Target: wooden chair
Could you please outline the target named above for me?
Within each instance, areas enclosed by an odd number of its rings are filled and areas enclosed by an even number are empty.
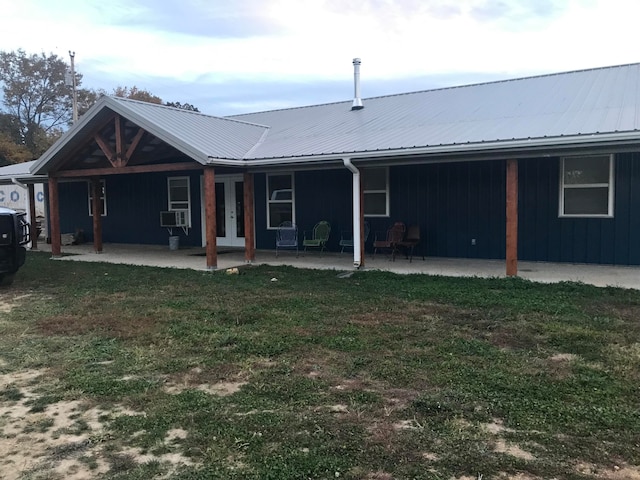
[[[405,253],[410,262],[412,262],[413,255],[415,247],[420,243],[421,236],[420,235],[420,227],[417,225],[411,225],[408,229],[405,238],[400,242],[398,244],[399,247],[405,249]],[[423,254],[422,257],[424,261],[424,254]]]
[[[305,253],[308,248],[319,248],[321,252],[325,250],[327,241],[328,241],[331,229],[330,223],[326,221],[319,221],[314,227],[309,238],[307,238],[307,231],[304,232],[303,245]]]
[[[278,257],[279,249],[296,249],[296,258],[298,255],[298,230],[296,225],[289,221],[285,221],[278,226],[276,232],[276,257]]]
[[[378,249],[385,249],[390,250],[392,261],[395,261],[395,256],[400,242],[403,240],[406,228],[404,223],[400,222],[396,222],[387,231],[385,236],[376,234],[373,245],[374,250],[373,257],[374,259]]]
[[[341,231],[341,240],[339,241],[339,245],[341,248],[341,253],[343,253],[345,248],[353,248],[353,231]],[[364,222],[364,242],[366,242],[368,238],[370,231],[370,226],[368,222]]]

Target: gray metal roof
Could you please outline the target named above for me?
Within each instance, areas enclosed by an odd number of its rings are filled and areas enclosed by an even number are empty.
[[[46,181],[47,176],[40,176],[32,175],[30,171],[32,167],[36,164],[36,160],[27,162],[0,167],[0,185],[12,184],[14,179],[22,183],[37,183]]]
[[[619,66],[418,92],[364,99],[364,109],[351,111],[351,101],[322,105],[233,116],[232,118],[271,126],[263,142],[245,158],[262,158],[306,156],[461,145],[468,145],[471,151],[477,144],[522,141],[525,146],[532,139],[548,139],[549,144],[562,142],[565,137],[588,136],[622,132],[638,132],[640,128],[640,64]]]
[[[352,158],[460,153],[467,154],[490,150],[546,148],[561,145],[587,145],[596,143],[640,142],[640,63],[617,66],[364,99],[362,110],[351,110],[352,100],[335,103],[239,115],[221,118],[159,105],[105,96],[40,159],[33,169],[34,173],[45,173],[88,137],[97,122],[103,121],[110,112],[116,112],[202,164],[264,165],[290,162],[323,161],[348,156]]]
[[[258,143],[268,128],[264,126],[251,124],[245,121],[228,118],[217,117],[161,105],[114,97],[103,97],[42,156],[32,170],[38,173],[49,171],[49,167],[81,144],[86,141],[86,136],[112,112],[117,113],[198,162],[205,164],[212,158],[241,158]]]
[[[114,97],[107,97],[108,106],[138,125],[183,152],[192,151],[196,154],[191,156],[195,160],[204,161],[209,157],[234,159],[241,158],[258,143],[268,127],[250,123],[246,120],[237,120],[229,118],[211,116],[200,113],[144,102]]]

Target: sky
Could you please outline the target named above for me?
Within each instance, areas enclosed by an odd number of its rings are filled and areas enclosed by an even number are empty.
[[[637,33],[640,4],[637,0],[137,0],[0,0],[0,51],[22,49],[29,53],[53,53],[69,62],[69,51],[75,52],[75,70],[83,75],[82,87],[111,91],[118,86],[138,86],[168,101],[194,104],[202,112],[218,116],[349,100],[353,98],[353,58],[361,57],[361,93],[363,98],[543,74],[640,62]]]

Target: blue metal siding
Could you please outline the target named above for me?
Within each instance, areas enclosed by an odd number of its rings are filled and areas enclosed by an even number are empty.
[[[417,252],[432,256],[468,258],[503,259],[505,254],[505,161],[483,161],[402,166],[390,167],[390,217],[366,217],[372,231],[365,247],[369,253],[376,232],[384,233],[393,222],[402,221],[408,226],[415,223],[420,226],[423,240]],[[640,153],[616,155],[614,218],[559,218],[559,158],[524,159],[519,161],[519,259],[535,261],[640,265],[640,203]],[[192,227],[187,237],[177,228],[183,245],[201,246],[201,229],[200,172],[179,175],[159,174],[108,176],[106,182],[108,216],[103,217],[103,238],[105,242],[167,244],[168,232],[159,226],[159,212],[167,209],[167,177],[189,175],[191,183]],[[294,173],[296,218],[302,243],[303,231],[310,231],[317,221],[327,219],[333,226],[328,249],[337,251],[341,230],[351,230],[351,173],[345,169],[298,172]],[[87,182],[60,182],[61,231],[65,233],[83,229],[88,242],[92,239],[92,220],[88,213]],[[267,229],[266,174],[255,174],[255,204],[256,244],[259,249],[274,249],[275,231]]]
[[[191,210],[192,227],[186,236],[180,227],[172,230],[174,235],[179,235],[181,245],[192,246],[200,246],[202,242],[201,223],[200,172],[184,173],[179,174],[154,173],[131,175],[114,175],[105,177],[107,205],[107,215],[102,218],[103,241],[109,243],[167,244],[169,234],[166,228],[160,227],[159,213],[168,209],[167,178],[171,176],[190,176]],[[61,182],[59,188],[61,227],[62,233],[73,232],[79,228],[84,229],[86,241],[93,241],[93,224],[88,212],[88,198],[87,181],[78,182]]]
[[[615,179],[614,218],[559,218],[559,180],[560,170],[558,158],[533,159],[521,160],[519,164],[519,259],[526,260],[559,262],[640,265],[640,219],[635,212],[640,212],[640,153],[615,155]]]
[[[60,224],[61,233],[74,233],[78,230],[83,230],[85,235],[85,239],[93,241],[93,223],[88,210],[88,185],[86,181],[80,181],[78,182],[59,182],[59,194]]]
[[[504,258],[505,244],[505,162],[466,162],[431,165],[398,166],[390,168],[390,217],[365,217],[371,227],[371,233],[365,247],[367,252],[371,251],[375,234],[385,235],[386,230],[394,221],[403,221],[406,225],[419,224],[423,240],[417,253],[434,256],[484,258]],[[333,226],[328,248],[337,252],[341,230],[351,230],[352,219],[351,174],[345,170],[308,171],[295,173],[295,208],[301,243],[304,230],[310,231],[316,222],[323,219],[329,220]],[[256,221],[256,243],[258,249],[274,249],[275,231],[266,229],[266,179],[264,174],[255,174]],[[476,239],[476,246],[471,245],[471,238]]]
[[[390,171],[391,210],[389,219],[375,221],[377,230],[382,230],[395,221],[403,221],[406,225],[419,224],[422,236],[422,245],[417,250],[431,256],[476,258],[504,258],[505,244],[505,164],[501,161],[491,162],[467,162],[393,167]]]
[[[352,175],[346,168],[337,170],[302,171],[294,173],[295,207],[295,220],[299,230],[300,247],[301,246],[305,230],[310,237],[313,226],[319,221],[326,220],[330,222],[332,227],[328,245],[328,250],[337,250],[342,230],[351,230],[352,198],[351,190],[352,186]],[[256,174],[254,180],[256,235],[256,244],[258,249],[275,249],[275,230],[267,230],[266,174]]]

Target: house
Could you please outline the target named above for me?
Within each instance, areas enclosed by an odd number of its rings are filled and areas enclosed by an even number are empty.
[[[291,220],[302,230],[310,230],[318,220],[329,220],[335,232],[354,230],[354,267],[364,265],[363,223],[368,221],[372,231],[384,231],[394,220],[421,226],[424,254],[444,257],[505,259],[507,275],[516,275],[518,260],[629,265],[640,265],[640,133],[640,63],[362,99],[357,81],[354,100],[318,105],[220,117],[119,98],[103,97],[32,166],[32,175],[47,176],[52,253],[61,254],[60,233],[82,229],[99,253],[103,241],[119,243],[166,244],[169,233],[160,220],[178,225],[170,231],[183,245],[206,246],[208,268],[217,268],[216,246],[242,246],[247,261],[253,261],[256,249],[274,249],[275,229],[282,221]],[[338,250],[339,232],[329,239],[329,249]]]

